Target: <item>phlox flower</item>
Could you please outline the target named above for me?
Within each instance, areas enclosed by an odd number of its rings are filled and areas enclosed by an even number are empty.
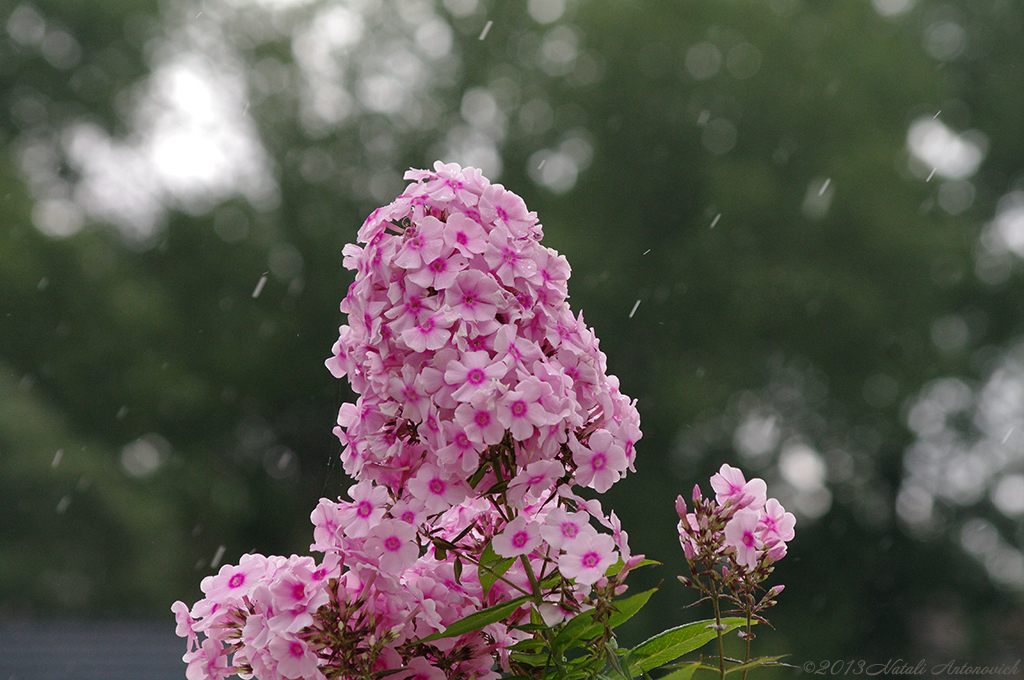
[[[426,393],[422,378],[414,366],[407,364],[401,368],[401,373],[390,378],[389,385],[389,395],[402,405],[402,413],[404,417],[415,422],[422,422],[429,408],[429,399]]]
[[[209,600],[219,602],[226,605],[240,603],[243,596],[247,595],[260,581],[267,572],[267,558],[258,554],[246,554],[241,557],[238,565],[223,565],[216,576],[206,576],[201,582],[200,587]]]
[[[451,395],[455,400],[461,402],[470,401],[475,394],[481,390],[486,390],[505,375],[508,370],[508,365],[504,357],[498,360],[493,360],[487,351],[471,351],[463,354],[459,360],[451,361],[447,366],[444,375],[445,382],[455,389]]]
[[[771,498],[766,501],[760,517],[758,530],[761,538],[765,543],[773,543],[777,541],[788,542],[794,538],[796,518],[792,513],[787,512],[778,500]]]
[[[558,479],[565,475],[565,470],[560,462],[552,460],[540,460],[529,464],[509,483],[506,494],[510,502],[518,505],[523,503],[527,494],[537,497],[550,490]]]
[[[481,217],[485,220],[494,222],[499,225],[507,228],[516,238],[526,236],[531,228],[536,224],[536,214],[529,211],[523,199],[514,193],[507,191],[501,184],[494,184],[484,189],[480,197],[478,205]]]
[[[419,269],[408,273],[409,280],[424,288],[432,288],[436,290],[445,290],[452,284],[457,274],[467,268],[469,260],[462,255],[451,251],[451,246],[446,244],[445,248],[449,254],[444,253]]]
[[[445,292],[445,302],[462,320],[474,322],[494,322],[497,306],[500,296],[498,284],[491,277],[476,269],[468,269],[459,273],[450,287]],[[489,327],[481,332],[489,332]]]
[[[442,223],[434,217],[429,216],[421,220],[417,225],[408,227],[403,234],[403,242],[396,255],[394,261],[395,265],[404,269],[416,269],[433,261],[440,256],[444,243],[442,235]]]
[[[310,549],[317,551],[324,552],[330,548],[336,546],[338,541],[339,528],[342,522],[339,504],[322,497],[315,509],[311,512],[310,519],[314,526],[314,541]]]
[[[492,396],[485,394],[477,394],[470,402],[460,404],[455,412],[455,422],[463,428],[470,441],[479,442],[489,446],[499,443],[505,434],[497,414],[496,400]]]
[[[437,350],[445,346],[451,336],[449,329],[453,322],[445,313],[437,311],[422,319],[415,325],[405,329],[401,334],[402,341],[414,352],[423,352]]]
[[[345,535],[357,538],[367,536],[371,528],[377,524],[384,516],[389,496],[386,488],[368,481],[364,481],[350,487],[348,491],[353,500],[350,504],[341,503],[340,517]]]
[[[628,463],[623,447],[616,443],[608,431],[601,429],[592,433],[586,445],[581,444],[573,437],[568,441],[573,454],[573,462],[577,465],[576,480],[580,485],[591,487],[600,493],[607,491],[620,477],[626,470]]]
[[[195,622],[190,615],[188,606],[183,601],[175,601],[172,605],[171,610],[175,615],[176,627],[175,632],[178,637],[186,638],[187,642],[187,648],[190,652],[198,646],[198,639],[194,627]]]
[[[484,254],[485,259],[488,265],[505,286],[513,286],[517,277],[536,281],[537,265],[533,258],[519,252],[514,241],[510,241],[508,230],[494,229],[489,236],[488,247]]]
[[[716,493],[716,501],[723,506],[729,504],[739,508],[750,508],[754,510],[758,510],[765,505],[767,487],[763,479],[755,478],[749,481],[745,480],[742,470],[723,463],[718,473],[711,477],[711,485]]]
[[[426,658],[421,657],[417,657],[410,660],[404,668],[393,676],[398,680],[445,680],[446,675],[444,671],[431,664]]]
[[[452,421],[445,421],[443,427],[445,438],[448,443],[437,451],[437,457],[442,466],[449,470],[460,470],[466,473],[475,471],[479,464],[479,456],[483,443],[470,440],[465,428]]]
[[[559,556],[558,563],[559,570],[563,576],[574,580],[581,585],[592,585],[602,578],[609,567],[617,561],[613,537],[595,532],[591,534],[587,533],[580,535],[566,547],[565,552]]]
[[[525,515],[520,515],[507,524],[504,530],[492,538],[492,547],[497,555],[508,558],[523,555],[527,555],[541,544],[539,525],[536,521],[529,521]]]
[[[498,403],[498,418],[503,427],[511,431],[514,438],[519,441],[524,441],[532,435],[535,429],[556,422],[543,406],[542,400],[552,395],[552,388],[531,375],[519,382],[517,389],[507,392]]]
[[[416,528],[405,522],[392,519],[383,519],[371,532],[365,543],[364,549],[367,555],[379,561],[379,568],[382,572],[397,573],[413,564],[417,558],[419,550],[415,540]]]
[[[726,524],[724,532],[726,546],[734,547],[736,551],[736,563],[749,569],[755,569],[763,543],[757,535],[757,530],[760,517],[756,510],[745,508],[736,511]]]
[[[294,635],[286,634],[276,636],[270,641],[267,649],[271,657],[277,661],[277,673],[281,676],[290,680],[309,679],[322,676],[318,672],[319,659],[309,644]]]
[[[447,228],[444,233],[444,237],[447,244],[456,249],[463,255],[470,258],[474,255],[483,254],[487,247],[487,235],[483,227],[476,221],[471,219],[462,213],[453,213],[447,220]]]
[[[427,511],[423,503],[417,499],[413,498],[404,498],[394,503],[389,512],[393,518],[407,523],[415,527],[417,527],[425,521],[427,517]]]
[[[589,531],[596,532],[589,524],[589,517],[588,513],[581,511],[571,513],[559,506],[548,513],[540,529],[541,537],[554,549],[564,549],[566,545],[573,541],[582,533]]]
[[[468,490],[464,482],[458,479],[451,479],[444,475],[434,466],[430,464],[423,464],[408,483],[408,490],[412,497],[421,502],[429,512],[441,512],[458,503],[466,497]]]
[[[201,646],[194,650],[187,652],[182,658],[187,665],[186,674],[187,680],[217,680],[228,677],[234,673],[234,669],[228,666],[227,660],[228,652],[217,639],[208,638],[203,641]]]

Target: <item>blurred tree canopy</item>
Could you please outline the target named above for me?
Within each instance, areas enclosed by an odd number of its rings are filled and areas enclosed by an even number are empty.
[[[646,578],[666,585],[632,631],[639,638],[691,614],[672,576],[683,568],[671,502],[728,460],[761,477],[799,519],[791,556],[776,575],[787,587],[764,644],[796,661],[924,655],[994,662],[1024,648],[1024,295],[1024,6],[1010,0],[532,0],[510,3],[480,0],[0,0],[0,497],[0,615],[166,615],[172,600],[195,598],[201,577],[246,552],[303,553],[311,540],[308,516],[318,497],[345,494],[332,429],[339,404],[352,396],[323,367],[343,318],[336,308],[351,280],[340,255],[367,213],[401,192],[403,171],[441,159],[475,166],[523,197],[545,226],[546,242],[570,259],[572,304],[594,326],[625,393],[638,398],[644,425],[637,472],[603,501],[621,516],[637,550],[666,564]]]

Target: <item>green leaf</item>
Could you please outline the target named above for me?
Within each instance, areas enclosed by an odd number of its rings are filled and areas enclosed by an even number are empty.
[[[494,551],[491,543],[488,543],[481,555],[479,565],[479,580],[483,589],[483,596],[485,600],[496,581],[512,566],[516,558],[501,558]]]
[[[727,668],[725,672],[726,675],[739,671],[745,671],[764,665],[776,665],[777,661],[786,655],[777,655],[779,656],[760,657],[738,665]]]
[[[518,598],[498,604],[476,612],[450,625],[443,631],[436,632],[422,639],[422,643],[444,638],[455,637],[478,630],[489,624],[502,620],[511,614],[528,600],[530,596],[523,596]]]
[[[704,665],[699,662],[693,662],[682,665],[676,670],[660,678],[660,680],[690,680],[695,671],[702,668],[704,669],[717,671],[718,669],[710,666]]]
[[[716,623],[712,620],[702,620],[667,630],[652,637],[635,647],[627,657],[627,664],[631,673],[636,674],[649,671],[672,661],[702,646],[716,637],[718,633],[711,627]],[[723,618],[721,623],[726,627],[723,633],[728,632],[746,624],[746,619],[737,617]]]
[[[561,655],[577,641],[590,639],[600,634],[603,629],[603,624],[593,622],[594,610],[589,610],[577,615],[566,624],[556,637],[553,644],[556,654]],[[628,620],[644,606],[657,589],[657,587],[614,602],[615,610],[609,615],[609,627],[614,628]]]
[[[658,589],[658,586],[647,591],[642,592],[623,599],[614,601],[615,610],[609,618],[609,623],[610,627],[615,628],[631,618],[634,615],[647,603],[651,597]]]

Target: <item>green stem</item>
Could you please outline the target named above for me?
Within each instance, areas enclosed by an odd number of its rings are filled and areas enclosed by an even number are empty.
[[[750,662],[750,649],[751,631],[752,621],[751,612],[749,608],[750,603],[748,601],[748,606],[746,624],[745,649],[745,654],[744,663]],[[741,680],[746,680],[747,675],[747,671],[745,668],[742,673]]]
[[[717,590],[712,593],[712,599],[714,607],[716,630],[719,654],[719,662],[720,680],[724,680],[725,674],[725,662],[723,640],[721,620],[718,592]]]
[[[542,595],[539,582],[532,569],[532,567],[527,556],[525,555],[520,555],[520,559],[524,567],[530,583],[533,596],[538,605],[542,603]]]

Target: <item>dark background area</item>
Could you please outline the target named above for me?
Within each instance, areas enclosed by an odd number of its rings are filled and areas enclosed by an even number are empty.
[[[442,160],[475,166],[523,197],[572,266],[571,303],[595,329],[623,392],[638,399],[644,433],[633,474],[601,500],[621,517],[634,549],[664,563],[636,574],[636,589],[663,582],[661,594],[623,632],[627,644],[701,614],[674,576],[684,570],[672,502],[728,461],[759,477],[798,519],[797,536],[774,578],[788,587],[754,651],[790,654],[792,663],[891,659],[1012,664],[1024,650],[1024,278],[1024,6],[1015,0],[630,0],[350,0],[0,0],[0,620],[170,619],[170,602],[198,598],[200,578],[247,552],[306,553],[316,499],[346,492],[332,426],[349,390],[323,367],[343,318],[337,309],[351,279],[340,254],[367,214],[402,191],[404,170]]]

